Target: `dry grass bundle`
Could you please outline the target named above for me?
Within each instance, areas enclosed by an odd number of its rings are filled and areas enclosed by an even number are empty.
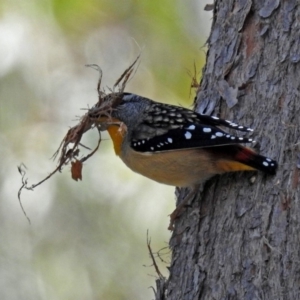
[[[53,156],[55,160],[58,156],[58,165],[49,175],[37,183],[28,186],[28,178],[26,178],[26,166],[22,163],[18,168],[18,170],[21,175],[22,185],[18,192],[18,198],[22,209],[29,222],[30,221],[25,212],[21,202],[21,194],[24,189],[33,191],[32,190],[52,177],[55,173],[63,171],[62,170],[64,166],[71,165],[71,174],[73,179],[77,181],[82,179],[82,171],[83,163],[96,153],[101,143],[101,131],[106,130],[106,125],[109,121],[111,117],[111,112],[117,107],[121,100],[121,95],[124,91],[127,83],[135,73],[140,54],[131,65],[127,68],[116,82],[108,95],[105,91],[101,90],[102,72],[101,68],[97,65],[86,65],[99,71],[100,75],[97,86],[98,96],[98,102],[81,117],[78,124],[69,129],[62,141],[59,147]],[[86,132],[95,128],[99,134],[98,143],[94,149],[90,149],[82,144],[81,143],[81,139]],[[90,150],[88,154],[79,159],[80,147]],[[105,116],[105,118],[101,118],[101,116]]]

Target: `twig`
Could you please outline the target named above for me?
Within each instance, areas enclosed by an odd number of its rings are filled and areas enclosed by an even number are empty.
[[[156,272],[160,279],[164,278],[164,277],[160,271],[155,260],[150,244],[151,244],[151,240],[148,235],[148,229],[147,232],[147,245],[150,256],[152,260],[153,264],[154,267]]]

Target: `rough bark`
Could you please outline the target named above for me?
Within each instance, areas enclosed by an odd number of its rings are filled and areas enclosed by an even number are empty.
[[[299,98],[300,82],[300,1],[292,0],[281,1],[217,0],[214,7],[214,15],[211,33],[208,42],[207,62],[203,74],[201,85],[197,95],[196,110],[203,113],[213,114],[254,128],[253,138],[258,141],[257,151],[278,161],[279,168],[275,177],[252,173],[229,174],[215,177],[207,183],[177,222],[170,243],[173,252],[170,268],[170,275],[164,286],[165,290],[157,295],[156,299],[250,299],[300,299],[300,233],[299,168],[299,130],[300,102]],[[252,184],[249,178],[256,174],[256,181]],[[180,200],[186,191],[180,191]]]

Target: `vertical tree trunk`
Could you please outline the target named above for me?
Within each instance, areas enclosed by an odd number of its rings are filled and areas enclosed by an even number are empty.
[[[156,299],[250,299],[300,299],[300,229],[299,168],[300,82],[300,1],[286,0],[263,1],[257,0],[216,0],[214,7],[214,15],[211,33],[208,42],[207,60],[200,88],[197,95],[196,111],[204,113],[213,114],[254,128],[253,138],[258,141],[257,151],[278,161],[279,165],[277,175],[273,177],[258,173],[243,173],[218,176],[207,182],[191,205],[177,221],[170,245],[173,251],[169,277],[166,283],[164,293],[157,294]],[[250,183],[250,177],[256,174],[256,182]],[[180,199],[185,191],[181,191]]]

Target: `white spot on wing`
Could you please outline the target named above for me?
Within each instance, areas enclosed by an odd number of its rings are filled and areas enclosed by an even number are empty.
[[[167,140],[170,144],[171,142],[172,144],[173,140],[172,138],[168,138]]]
[[[192,135],[188,130],[185,134],[185,138],[187,139],[191,139]]]
[[[203,132],[208,133],[212,132],[211,131],[211,128],[203,128]]]
[[[268,167],[269,165],[269,163],[265,161],[263,163],[264,166]]]
[[[197,127],[196,126],[192,124],[193,125],[191,125],[186,129],[193,130]]]
[[[217,136],[213,135],[212,134],[211,139],[215,139],[216,137]]]
[[[223,133],[221,132],[217,132],[214,134],[218,137],[223,137]]]

